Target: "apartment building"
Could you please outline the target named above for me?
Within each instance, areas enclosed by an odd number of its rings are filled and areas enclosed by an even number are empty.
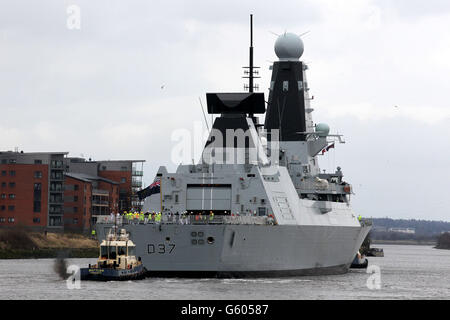
[[[63,229],[63,188],[64,184],[63,161],[68,152],[44,152],[28,153],[7,151],[5,152],[0,152],[0,227],[19,226],[30,227],[38,229],[48,228]]]

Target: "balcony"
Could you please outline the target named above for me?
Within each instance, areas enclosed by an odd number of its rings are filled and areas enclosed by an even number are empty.
[[[50,187],[50,192],[53,192],[60,193],[64,191],[63,188],[64,187],[60,184],[56,185],[55,184],[51,184]]]
[[[107,196],[109,196],[109,192],[106,190],[97,189],[93,189],[92,191],[92,195]]]
[[[142,181],[133,180],[132,183],[132,187],[135,188],[141,188],[142,186]]]
[[[52,160],[50,166],[51,169],[62,170],[63,170],[63,161],[61,160]]]
[[[132,176],[143,176],[143,171],[133,170],[132,172]]]
[[[61,198],[54,198],[50,197],[49,202],[49,204],[61,205],[64,204],[64,200]]]
[[[50,179],[50,180],[55,181],[53,180],[59,181],[63,181],[64,179],[64,175],[60,172],[58,171],[56,172],[52,170],[51,172]]]
[[[104,206],[108,207],[109,205],[109,201],[97,200],[92,200],[92,206]]]

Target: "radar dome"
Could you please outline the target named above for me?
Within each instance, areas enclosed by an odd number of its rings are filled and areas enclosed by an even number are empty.
[[[289,61],[293,60],[296,61],[301,57],[304,51],[304,46],[303,42],[299,36],[295,34],[291,33],[284,33],[277,38],[274,49],[276,54],[280,60]]]
[[[330,132],[330,128],[328,124],[322,123],[318,123],[320,124],[316,124],[315,132],[320,136],[318,137],[324,137],[328,136],[329,132]]]

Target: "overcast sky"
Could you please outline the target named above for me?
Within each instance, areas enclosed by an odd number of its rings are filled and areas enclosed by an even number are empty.
[[[308,78],[315,121],[329,123],[332,133],[344,134],[346,143],[338,146],[321,159],[322,169],[333,170],[341,165],[346,181],[353,183],[355,194],[352,198],[355,211],[362,216],[443,220],[450,221],[450,130],[448,126],[450,118],[450,2],[446,0],[316,0],[264,2],[258,1],[134,1],[100,1],[0,0],[0,150],[49,151],[69,151],[70,155],[96,159],[146,159],[144,183],[151,184],[159,165],[167,165],[169,170],[175,170],[177,165],[171,162],[171,151],[176,142],[171,140],[172,131],[182,128],[193,130],[195,121],[203,121],[199,100],[207,92],[243,91],[242,66],[248,65],[249,14],[254,13],[255,64],[261,67],[261,78],[257,82],[266,95],[270,80],[269,66],[276,58],[273,47],[277,35],[286,31],[300,34],[310,30],[303,38],[305,50],[302,60],[309,64]],[[80,29],[68,28],[68,19],[73,18],[73,11],[66,12],[72,4],[80,9]]]

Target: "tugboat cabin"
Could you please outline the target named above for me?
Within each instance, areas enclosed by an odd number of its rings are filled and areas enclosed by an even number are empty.
[[[102,241],[100,245],[100,255],[98,261],[98,268],[109,268],[130,269],[137,265],[138,261],[135,255],[135,250],[136,246],[132,241],[128,239],[127,235],[121,232],[121,235],[114,240],[107,239]]]

